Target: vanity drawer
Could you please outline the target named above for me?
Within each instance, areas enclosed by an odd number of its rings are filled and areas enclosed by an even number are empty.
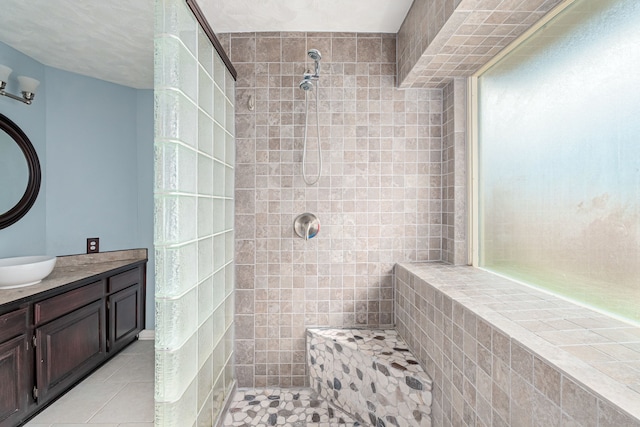
[[[35,324],[37,325],[42,324],[75,310],[103,297],[104,293],[104,286],[103,281],[99,281],[92,284],[86,285],[82,287],[34,304]]]
[[[27,328],[27,309],[23,308],[0,316],[0,343],[1,343],[25,332]]]
[[[142,282],[141,273],[141,269],[139,267],[118,274],[108,278],[108,293],[112,293],[126,288],[132,285],[137,284]]]

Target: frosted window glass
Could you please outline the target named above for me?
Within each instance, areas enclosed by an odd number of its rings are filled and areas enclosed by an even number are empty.
[[[479,171],[480,265],[489,269],[538,286],[636,322],[640,321],[640,132],[640,48],[640,3],[636,0],[579,0],[555,18],[479,78]]]

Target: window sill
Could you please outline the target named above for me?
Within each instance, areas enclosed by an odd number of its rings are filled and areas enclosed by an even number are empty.
[[[424,297],[424,301],[399,301],[396,293],[396,302],[405,317],[423,304],[433,304],[435,310],[441,310],[447,317],[447,311],[456,324],[456,316],[461,317],[465,309],[524,347],[531,353],[552,366],[565,376],[580,384],[599,398],[611,403],[640,421],[640,328],[615,319],[563,299],[480,269],[466,266],[453,266],[441,263],[419,263],[415,264],[398,264],[395,270],[396,278],[409,285],[417,300]],[[419,314],[414,321],[421,323]],[[423,320],[432,315],[424,313]],[[405,303],[412,307],[401,307]]]

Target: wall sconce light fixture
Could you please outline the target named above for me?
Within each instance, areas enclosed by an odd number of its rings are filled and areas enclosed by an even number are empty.
[[[12,72],[12,69],[4,65],[0,65],[0,95],[9,97],[9,98],[20,101],[26,104],[30,105],[34,98],[36,89],[40,83],[38,80],[24,76],[18,76],[17,78],[20,90],[21,90],[22,96],[14,95],[5,91],[5,89],[9,76]]]

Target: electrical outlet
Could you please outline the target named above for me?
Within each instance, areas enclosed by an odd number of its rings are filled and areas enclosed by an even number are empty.
[[[99,238],[87,238],[87,247],[86,252],[89,253],[98,253],[99,251]]]

